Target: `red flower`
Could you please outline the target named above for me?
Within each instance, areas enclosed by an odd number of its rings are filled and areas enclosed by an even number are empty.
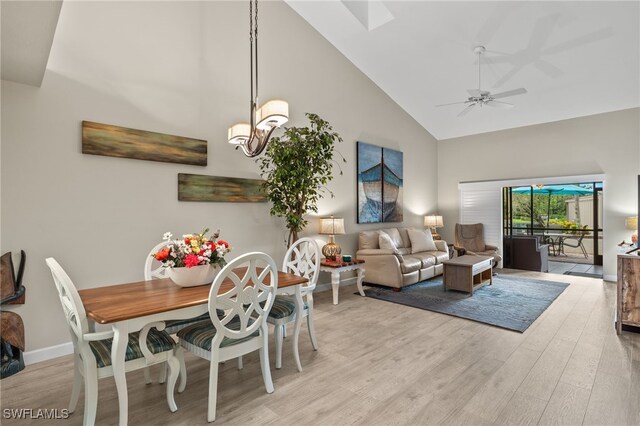
[[[224,240],[218,240],[217,243],[218,245],[222,245],[226,248],[229,248],[229,244]]]
[[[186,245],[190,246],[191,244],[191,240],[189,238],[185,238],[184,241]]]
[[[199,260],[197,255],[196,255],[192,253],[186,256],[184,260],[185,266],[188,268],[199,265]]]
[[[155,259],[159,261],[163,261],[167,259],[170,253],[170,251],[167,247],[164,248],[155,254]]]

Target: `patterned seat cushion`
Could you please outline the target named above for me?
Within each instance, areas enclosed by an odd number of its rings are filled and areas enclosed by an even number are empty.
[[[295,314],[295,297],[286,295],[278,295],[275,299],[273,305],[269,314],[269,318],[274,319],[279,319],[286,318]],[[305,309],[309,308],[305,301],[304,308]]]
[[[207,312],[195,318],[191,318],[176,320],[169,320],[165,321],[166,330],[167,329],[183,326],[198,322],[205,320],[210,321],[209,313]],[[224,317],[224,310],[217,309],[216,311],[219,318]]]
[[[216,335],[216,330],[211,322],[202,321],[185,327],[177,333],[179,338],[191,344],[207,351],[211,351],[211,345],[213,337]],[[259,330],[246,337],[241,339],[233,339],[226,337],[222,340],[220,347],[225,347],[241,343],[259,335]],[[240,321],[236,315],[226,326],[228,328],[234,330],[240,330]],[[251,325],[254,321],[250,319],[249,322]]]
[[[175,347],[175,342],[168,333],[152,328],[149,332],[147,338],[147,343],[151,352],[155,354],[171,350]],[[105,367],[111,365],[111,351],[113,338],[89,342],[90,347],[96,359],[99,368]],[[129,341],[126,349],[125,360],[128,361],[140,358],[144,356],[140,347],[139,338],[139,332],[129,333]]]

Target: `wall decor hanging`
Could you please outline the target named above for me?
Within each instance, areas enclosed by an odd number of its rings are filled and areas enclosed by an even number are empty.
[[[361,142],[357,142],[357,166],[358,176],[357,180],[358,188],[358,223],[403,222],[403,208],[402,204],[403,192],[403,152]]]
[[[207,166],[207,141],[171,135],[104,124],[87,121],[82,121],[82,153],[88,154],[153,161],[203,166]]]
[[[212,176],[180,173],[178,176],[178,201],[229,202],[266,202],[267,198],[262,189],[263,180]]]

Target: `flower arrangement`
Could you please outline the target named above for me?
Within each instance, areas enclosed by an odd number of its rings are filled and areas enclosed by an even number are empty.
[[[162,263],[164,267],[184,267],[189,268],[200,265],[217,265],[222,268],[226,263],[224,255],[230,252],[231,249],[229,243],[219,238],[220,230],[217,231],[209,237],[205,236],[209,232],[208,228],[203,230],[200,234],[184,234],[181,239],[171,240],[173,236],[169,231],[164,234],[163,239],[169,242],[164,248],[151,255],[157,260]]]

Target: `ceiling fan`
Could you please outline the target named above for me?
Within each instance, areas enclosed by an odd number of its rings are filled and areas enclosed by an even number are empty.
[[[478,81],[479,79],[478,89],[467,89],[469,96],[467,100],[462,102],[458,102],[436,105],[438,107],[461,104],[465,104],[466,106],[457,116],[461,116],[465,115],[475,107],[479,105],[481,107],[486,105],[491,107],[500,108],[510,108],[514,106],[513,104],[497,100],[504,98],[527,93],[527,89],[520,88],[495,94],[492,94],[488,91],[481,90],[481,57],[485,50],[485,46],[476,46],[474,49],[474,53],[478,55]]]

